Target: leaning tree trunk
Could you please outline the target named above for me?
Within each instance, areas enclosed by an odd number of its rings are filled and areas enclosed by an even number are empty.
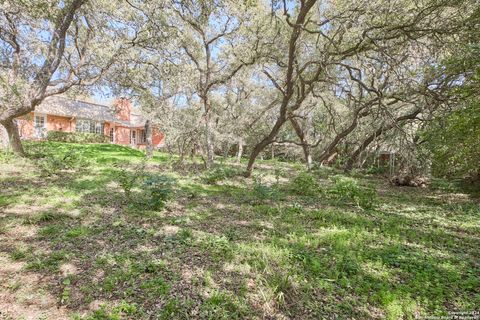
[[[305,162],[307,170],[311,170],[312,166],[311,147],[306,138],[305,132],[302,129],[300,125],[294,118],[290,118],[290,121],[298,137],[300,138],[305,160]]]
[[[362,144],[353,152],[345,165],[344,170],[347,171],[351,171],[354,165],[357,161],[360,155],[376,138],[380,136],[384,133],[393,128],[400,122],[413,119],[419,114],[421,110],[417,109],[411,113],[403,116],[398,117],[390,124],[386,126],[382,126],[364,140]]]
[[[1,122],[7,132],[9,139],[9,143],[12,150],[15,154],[22,156],[26,155],[25,154],[21,141],[17,125],[13,119],[8,119],[6,120]]]
[[[290,100],[294,93],[295,84],[294,75],[295,64],[297,60],[295,54],[297,47],[297,40],[301,34],[306,17],[316,2],[316,0],[308,0],[303,2],[292,30],[289,42],[288,55],[288,59],[285,82],[285,90],[281,89],[283,95],[282,102],[280,106],[280,114],[269,134],[256,144],[252,151],[246,168],[245,177],[250,177],[252,173],[254,163],[259,154],[271,143],[272,143],[282,127],[287,120],[287,111],[292,112],[298,109],[308,93],[303,92],[302,98],[296,100],[296,106],[288,107]]]
[[[285,113],[281,115],[277,120],[269,135],[263,139],[257,144],[255,146],[250,156],[249,161],[246,168],[245,177],[250,177],[252,173],[254,164],[256,159],[261,152],[265,149],[265,147],[272,143],[275,138],[283,125],[286,121]]]
[[[350,125],[342,131],[336,135],[334,139],[330,143],[320,155],[318,160],[320,163],[327,162],[336,152],[337,147],[341,141],[343,141],[351,132],[355,130],[358,125],[359,119],[368,115],[369,114],[368,109],[362,112],[361,112],[366,106],[358,109],[354,112],[354,116],[352,121]]]
[[[352,170],[360,155],[375,139],[375,138],[379,136],[386,131],[394,127],[394,124],[393,124],[386,127],[381,127],[378,129],[372,134],[366,138],[363,142],[350,156],[344,168],[345,171],[350,171]]]
[[[149,160],[150,159],[153,157],[153,140],[152,136],[153,136],[152,132],[152,128],[150,120],[147,120],[145,124],[146,142],[146,156]]]

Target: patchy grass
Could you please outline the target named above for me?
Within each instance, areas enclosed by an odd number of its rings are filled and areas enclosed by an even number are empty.
[[[456,184],[436,181],[430,190],[392,187],[374,176],[358,175],[348,178],[328,168],[302,174],[298,164],[279,163],[270,160],[259,163],[255,179],[246,179],[239,175],[241,168],[227,161],[214,170],[202,172],[194,162],[182,167],[175,164],[176,158],[160,153],[142,167],[145,173],[166,175],[175,179],[174,191],[164,207],[156,209],[145,203],[145,190],[133,184],[128,198],[118,181],[118,170],[128,170],[132,175],[144,159],[141,152],[124,147],[106,144],[81,145],[61,143],[27,143],[28,159],[2,156],[0,167],[0,308],[7,318],[100,319],[227,319],[264,318],[287,319],[351,318],[406,319],[422,316],[444,315],[450,311],[472,311],[480,305],[480,204]],[[61,157],[72,152],[88,159],[86,166],[62,168],[42,172],[39,161],[49,156]]]

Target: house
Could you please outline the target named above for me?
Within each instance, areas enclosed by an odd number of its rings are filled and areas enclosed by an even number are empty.
[[[117,99],[114,103],[113,107],[89,102],[72,99],[61,96],[56,96],[47,98],[29,114],[17,119],[17,123],[21,139],[41,139],[45,138],[48,131],[81,132],[100,134],[108,136],[111,143],[125,145],[140,148],[144,148],[146,144],[145,124],[146,120],[139,114],[132,111],[132,104],[128,99],[124,98]],[[152,138],[153,146],[156,148],[162,145],[164,141],[164,135],[154,128]]]

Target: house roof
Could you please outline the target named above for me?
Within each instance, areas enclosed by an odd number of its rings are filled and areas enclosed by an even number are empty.
[[[145,126],[145,123],[146,121],[144,117],[138,114],[131,113],[130,124],[132,127],[136,127]]]
[[[125,126],[132,127],[137,127],[144,126],[145,120],[141,115],[132,113],[130,122],[116,118],[114,108],[104,105],[78,100],[76,100],[61,96],[53,96],[47,98],[39,105],[35,108],[35,112],[43,113],[51,115],[88,119],[97,121],[112,122]]]

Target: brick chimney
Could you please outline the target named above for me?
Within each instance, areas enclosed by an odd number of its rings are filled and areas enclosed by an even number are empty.
[[[131,116],[131,111],[132,105],[129,99],[122,97],[123,98],[116,99],[114,103],[116,115],[117,119],[130,122]]]

